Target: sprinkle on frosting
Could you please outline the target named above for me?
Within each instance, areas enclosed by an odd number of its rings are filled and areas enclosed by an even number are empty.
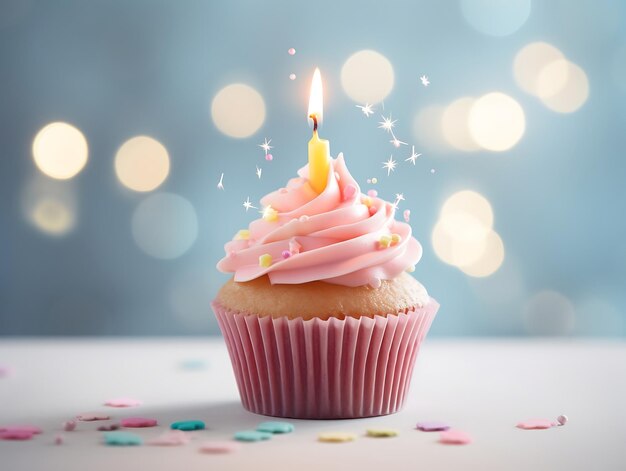
[[[270,205],[269,205],[262,210],[262,216],[265,221],[270,222],[274,222],[278,221],[278,211],[277,211]]]
[[[287,259],[288,258],[291,256],[291,252],[288,250],[283,250],[281,254],[283,259]]]
[[[395,219],[395,208],[380,198],[362,194],[358,184],[350,174],[341,155],[331,161],[326,188],[319,195],[308,186],[308,165],[301,169],[297,177],[290,180],[286,186],[286,192],[275,191],[262,198],[263,216],[269,215],[268,207],[272,209],[271,222],[264,216],[249,225],[247,236],[240,233],[225,245],[225,254],[236,253],[235,257],[226,256],[217,264],[220,271],[234,273],[235,282],[243,282],[267,275],[272,284],[299,284],[319,280],[346,286],[380,286],[381,281],[393,279],[420,260],[422,253],[421,244],[413,238],[410,225]],[[388,238],[388,246],[383,250],[377,250],[382,234]],[[290,257],[283,258],[283,251],[289,251]],[[393,234],[398,236],[394,244]],[[377,209],[371,212],[369,206]]]
[[[402,237],[398,234],[395,233],[391,235],[391,245],[396,245],[402,241]]]
[[[380,237],[379,242],[379,248],[384,249],[384,248],[388,248],[391,244],[392,243],[392,239],[391,236],[387,235],[384,235]]]
[[[235,236],[235,240],[248,240],[250,237],[250,231],[247,229],[242,229],[244,230],[239,230]]]
[[[272,256],[266,253],[260,256],[259,257],[259,266],[262,267],[270,267],[272,264]]]
[[[410,266],[406,268],[406,272],[411,273],[413,273],[415,271],[415,267],[414,265],[410,265]]]

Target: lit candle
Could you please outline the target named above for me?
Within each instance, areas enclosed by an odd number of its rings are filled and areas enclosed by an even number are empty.
[[[330,163],[330,155],[329,140],[324,140],[319,138],[317,129],[322,120],[323,114],[323,92],[320,71],[316,68],[313,78],[311,88],[308,112],[308,117],[313,120],[313,135],[308,144],[309,178],[309,184],[319,195],[326,187]]]

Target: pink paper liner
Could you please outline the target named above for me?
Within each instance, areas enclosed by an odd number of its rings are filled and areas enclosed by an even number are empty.
[[[249,411],[259,414],[279,417],[321,419],[358,418],[385,415],[397,412],[403,405],[410,382],[418,350],[439,308],[439,304],[432,297],[426,306],[384,316],[321,320],[316,318],[311,320],[263,317],[248,313],[230,311],[214,300],[212,305],[228,348],[243,406]]]

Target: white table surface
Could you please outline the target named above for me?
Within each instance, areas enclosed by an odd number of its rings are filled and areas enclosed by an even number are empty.
[[[0,441],[0,468],[9,471],[66,470],[229,470],[258,469],[287,470],[413,470],[417,469],[502,470],[626,470],[626,343],[607,342],[536,340],[427,340],[420,353],[408,402],[399,414],[378,418],[336,421],[293,421],[297,431],[265,442],[242,444],[242,449],[230,455],[206,455],[198,452],[198,444],[209,439],[229,439],[235,431],[252,428],[265,418],[242,410],[224,344],[218,338],[206,339],[112,339],[48,340],[34,339],[0,340],[0,365],[12,366],[13,374],[0,380],[0,425],[25,424],[41,425],[45,433],[25,442]],[[204,419],[209,430],[195,432],[191,444],[178,447],[112,447],[101,444],[101,433],[94,430],[102,422],[80,423],[76,432],[61,432],[61,423],[80,412],[107,411],[115,418],[134,416],[157,418],[162,426],[135,432],[146,438],[155,437],[174,420]],[[414,424],[420,420],[442,420],[473,435],[474,443],[462,447],[437,444],[438,434],[417,431]],[[529,418],[554,418],[565,413],[571,419],[566,426],[547,430],[527,431],[514,428],[518,421]],[[356,442],[339,444],[317,443],[317,433],[324,431],[349,431],[360,435]],[[125,395],[143,400],[145,405],[130,409],[114,409],[101,406],[106,399]],[[401,432],[397,438],[376,439],[363,436],[367,427],[390,427]],[[181,368],[181,361],[204,359],[208,366],[194,370]],[[65,435],[65,444],[58,446],[51,444],[58,433]]]

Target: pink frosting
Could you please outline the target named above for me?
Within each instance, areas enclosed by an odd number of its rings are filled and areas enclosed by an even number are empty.
[[[298,171],[299,177],[290,180],[286,187],[265,196],[261,201],[264,207],[270,206],[279,213],[277,221],[255,220],[249,225],[250,237],[246,240],[232,240],[225,245],[226,256],[216,265],[220,271],[234,273],[234,280],[243,283],[267,274],[272,284],[299,284],[318,280],[348,286],[370,285],[377,288],[382,280],[393,279],[420,260],[423,248],[413,236],[410,226],[394,219],[395,209],[393,205],[379,198],[364,195],[346,167],[342,153],[331,162],[326,189],[320,194],[315,193],[308,184],[308,165]],[[402,240],[385,248],[380,247],[380,238],[392,234],[398,234]],[[269,267],[260,266],[259,257],[265,254],[271,255],[272,263]],[[363,203],[366,197],[371,201],[370,207]]]

